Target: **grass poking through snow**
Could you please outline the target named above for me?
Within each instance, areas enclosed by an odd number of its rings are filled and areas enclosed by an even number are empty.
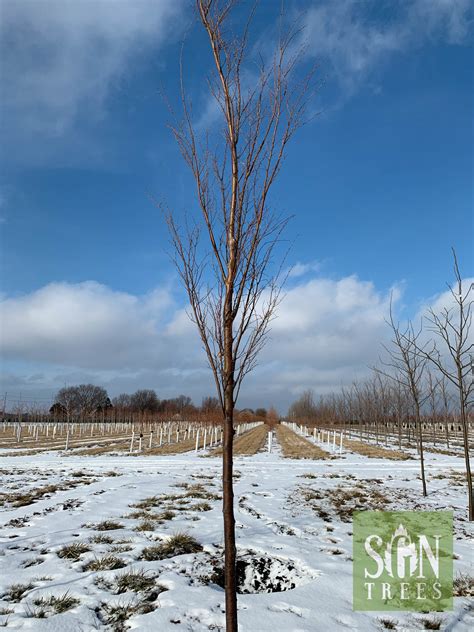
[[[455,578],[453,584],[453,595],[457,597],[474,597],[474,576],[467,573],[459,573]]]
[[[105,520],[96,524],[94,527],[95,530],[100,531],[118,530],[124,528],[124,525],[116,521],[112,520]]]
[[[167,559],[176,556],[186,554],[195,553],[203,550],[202,545],[194,538],[190,535],[185,533],[177,533],[164,542],[143,549],[140,559],[148,561]]]
[[[14,602],[20,602],[24,595],[30,590],[34,588],[34,584],[30,582],[31,583],[23,584],[18,583],[16,584],[12,584],[7,590],[5,596],[4,594],[4,599]]]
[[[60,614],[73,608],[80,603],[79,599],[71,596],[67,593],[66,593],[61,596],[40,597],[33,600],[33,604],[39,608],[39,612],[34,613],[34,617],[42,618],[50,614]]]
[[[122,559],[112,554],[108,554],[98,558],[93,559],[84,565],[82,569],[84,571],[96,571],[113,570],[122,568],[127,565]]]
[[[87,544],[79,542],[64,546],[57,552],[57,556],[64,559],[68,559],[76,561],[79,560],[81,555],[85,553],[90,551],[91,549]]]

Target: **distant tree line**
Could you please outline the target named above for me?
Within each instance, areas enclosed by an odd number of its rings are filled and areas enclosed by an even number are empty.
[[[140,389],[131,394],[122,393],[111,399],[104,388],[90,384],[81,384],[81,385],[65,387],[59,390],[49,413],[66,417],[89,417],[113,409],[119,413],[144,413],[151,414],[160,413],[172,416],[178,414],[182,416],[191,416],[201,413],[211,416],[218,416],[222,414],[218,398],[211,396],[207,396],[202,399],[201,407],[193,404],[191,397],[184,395],[167,399],[160,399],[154,389]],[[248,408],[240,411],[241,416],[250,420],[256,418],[263,420],[267,417],[267,410],[263,408],[252,409]],[[277,413],[271,408],[273,416]]]

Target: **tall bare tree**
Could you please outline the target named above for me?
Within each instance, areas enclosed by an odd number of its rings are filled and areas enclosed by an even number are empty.
[[[453,248],[455,285],[448,285],[453,301],[453,305],[442,308],[439,312],[433,309],[428,310],[427,319],[431,330],[443,344],[443,354],[435,341],[430,349],[423,348],[419,349],[420,356],[430,361],[455,388],[458,396],[459,406],[459,419],[462,429],[468,493],[468,502],[469,520],[474,521],[474,500],[469,448],[469,410],[472,403],[471,397],[474,391],[474,382],[472,374],[472,355],[474,348],[474,344],[471,340],[472,308],[474,301],[472,294],[474,284],[466,285],[462,278],[458,264],[456,253]]]
[[[252,59],[252,74],[247,68],[249,31],[253,10],[240,34],[232,31],[230,19],[236,0],[196,0],[198,18],[207,35],[213,62],[213,71],[208,80],[209,91],[220,118],[220,135],[213,133],[218,124],[206,135],[200,134],[192,116],[192,105],[182,87],[183,120],[172,128],[181,152],[193,175],[200,212],[181,228],[174,215],[168,214],[168,224],[174,247],[175,261],[189,298],[192,318],[196,324],[213,374],[224,421],[223,472],[223,502],[225,561],[226,628],[229,632],[237,631],[236,558],[233,482],[233,463],[234,409],[244,378],[256,365],[257,357],[267,338],[268,328],[280,298],[280,277],[274,259],[275,247],[287,222],[270,212],[267,197],[281,168],[286,146],[303,121],[311,72],[301,81],[296,80],[295,68],[300,54],[294,54],[295,32],[282,35],[270,60]]]
[[[416,332],[410,320],[403,328],[394,318],[392,308],[390,303],[390,314],[388,322],[393,334],[392,347],[385,347],[389,355],[389,359],[383,363],[393,371],[393,373],[387,373],[375,367],[376,372],[386,375],[406,389],[410,395],[413,408],[420,461],[420,470],[423,495],[427,496],[427,491],[424,462],[423,433],[421,411],[422,406],[429,395],[423,391],[424,372],[426,367],[427,359],[420,354],[419,349],[424,350],[427,346],[422,346],[420,342],[422,331],[421,327]]]

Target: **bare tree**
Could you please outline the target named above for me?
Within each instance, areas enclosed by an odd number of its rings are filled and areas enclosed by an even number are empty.
[[[153,389],[142,389],[138,390],[130,396],[130,406],[133,411],[142,412],[156,412],[159,408],[160,403],[156,393]]]
[[[314,400],[314,395],[312,390],[309,389],[304,391],[298,399],[294,402],[291,405],[288,412],[288,417],[297,421],[309,423],[314,420],[316,413],[316,406]]]
[[[416,332],[410,320],[403,329],[399,323],[394,320],[391,302],[388,324],[391,328],[393,335],[391,347],[384,347],[389,355],[389,360],[384,361],[384,365],[392,369],[394,373],[387,373],[375,367],[375,371],[389,377],[409,392],[413,406],[420,462],[420,467],[423,495],[427,495],[424,461],[423,436],[421,413],[422,406],[428,396],[423,391],[424,371],[428,360],[419,353],[419,349],[426,349],[419,342],[422,332],[421,326]]]
[[[112,399],[112,403],[114,407],[120,410],[126,410],[131,408],[131,395],[126,393],[122,393]]]
[[[435,341],[430,349],[423,348],[419,349],[420,355],[425,359],[429,360],[455,388],[458,395],[459,407],[459,418],[462,428],[468,492],[469,521],[474,521],[474,504],[472,478],[470,463],[468,427],[469,408],[474,387],[472,372],[472,355],[474,344],[471,340],[470,333],[472,321],[472,306],[474,301],[471,295],[474,284],[470,284],[467,288],[463,281],[459,268],[455,250],[453,249],[455,284],[448,286],[453,299],[453,306],[443,308],[437,313],[433,308],[428,311],[427,319],[430,324],[429,328],[442,341],[445,353],[443,354]]]
[[[76,387],[63,387],[57,392],[53,406],[58,406],[54,411],[59,412],[61,407],[63,410],[67,420],[69,423],[71,416],[77,409],[77,398]]]
[[[207,396],[202,398],[201,411],[208,414],[213,413],[219,410],[220,408],[219,400],[213,396]]]
[[[77,386],[65,387],[59,390],[55,398],[55,402],[64,406],[69,420],[70,414],[75,414],[87,416],[97,412],[110,406],[110,401],[108,397],[107,392],[104,388],[89,384],[82,384]]]
[[[176,264],[189,297],[192,319],[196,324],[213,374],[224,421],[223,472],[223,503],[225,560],[226,630],[237,631],[236,560],[233,479],[234,408],[244,379],[256,364],[258,355],[266,340],[269,326],[280,298],[280,276],[274,268],[274,249],[287,222],[271,213],[268,203],[269,192],[281,168],[286,145],[302,123],[310,74],[299,85],[294,78],[294,69],[299,57],[292,54],[295,34],[282,35],[272,59],[267,64],[261,57],[254,65],[258,75],[249,77],[244,67],[248,56],[249,29],[253,14],[253,9],[241,34],[231,32],[229,19],[236,0],[196,0],[198,18],[207,35],[213,60],[213,71],[207,83],[222,122],[221,135],[210,133],[203,138],[193,120],[191,104],[182,86],[183,121],[172,128],[180,150],[194,177],[200,215],[182,229],[170,213],[167,218],[174,249]]]

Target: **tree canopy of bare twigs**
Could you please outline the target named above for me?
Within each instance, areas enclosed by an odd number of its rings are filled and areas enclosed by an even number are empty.
[[[423,389],[425,377],[427,360],[419,351],[426,349],[426,344],[420,342],[423,333],[421,325],[416,331],[411,320],[403,327],[394,319],[391,300],[388,323],[393,335],[391,347],[384,346],[389,357],[382,363],[391,371],[387,373],[378,368],[375,369],[378,374],[382,374],[395,381],[409,392],[411,397],[414,408],[420,458],[420,465],[423,495],[427,495],[426,481],[424,464],[423,433],[421,415],[421,407],[429,397],[430,393]]]
[[[448,285],[453,301],[452,306],[444,306],[441,310],[429,309],[426,317],[430,330],[434,333],[435,338],[430,347],[417,347],[420,357],[434,365],[445,379],[454,387],[458,395],[459,407],[459,416],[463,434],[464,450],[467,477],[469,510],[469,520],[474,521],[474,501],[469,447],[468,424],[469,409],[472,404],[472,394],[474,390],[474,378],[472,373],[474,344],[471,335],[473,296],[474,284],[470,283],[467,288],[460,271],[455,250],[453,250],[455,285]],[[443,344],[441,350],[439,344]]]
[[[252,78],[252,82],[244,81],[243,63],[246,58],[249,23],[241,37],[231,37],[226,28],[229,13],[235,2],[198,1],[197,5],[201,21],[208,34],[216,71],[209,79],[209,88],[224,123],[221,136],[213,145],[208,135],[203,140],[194,126],[192,108],[183,86],[182,95],[184,120],[172,129],[183,156],[194,177],[200,211],[199,222],[194,215],[184,229],[179,226],[173,214],[168,214],[168,222],[174,246],[176,264],[189,295],[193,319],[197,324],[215,379],[220,401],[223,407],[226,381],[224,324],[223,319],[224,308],[233,325],[232,348],[235,394],[237,400],[243,379],[255,366],[259,353],[266,341],[269,325],[280,297],[280,266],[272,273],[272,255],[288,219],[272,213],[268,204],[269,191],[280,170],[286,146],[298,127],[302,125],[309,77],[296,86],[292,80],[298,55],[291,56],[293,33],[283,36],[270,63],[256,61],[257,76]]]

